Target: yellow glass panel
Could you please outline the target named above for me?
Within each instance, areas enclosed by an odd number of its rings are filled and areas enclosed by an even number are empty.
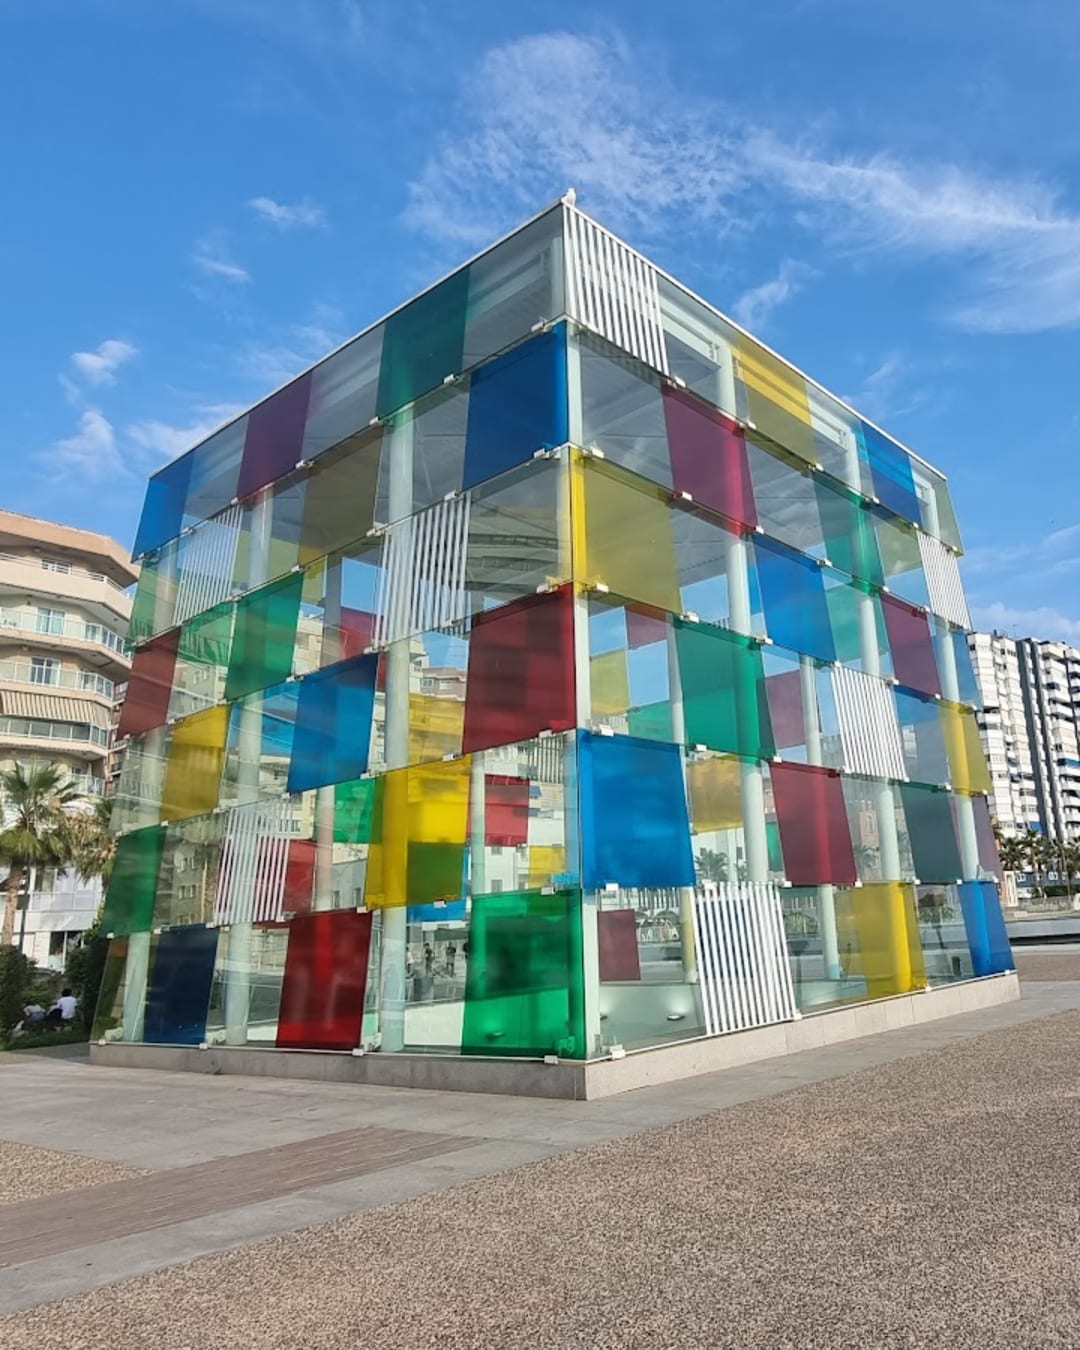
[[[592,713],[598,716],[625,713],[630,703],[627,657],[626,650],[620,649],[590,658],[591,700]]]
[[[460,864],[467,838],[469,787],[471,758],[467,756],[450,762],[411,766],[386,773],[381,779],[374,830],[376,841],[369,850],[364,900],[368,908],[392,907],[448,898],[447,876],[460,878]]]
[[[740,764],[737,758],[717,757],[688,762],[686,772],[692,827],[695,834],[716,830],[736,829],[743,826],[740,781]]]
[[[865,978],[868,997],[873,998],[902,994],[925,987],[927,980],[915,906],[913,886],[897,882],[881,882],[835,891],[838,938],[842,964],[847,974]]]
[[[573,493],[576,512],[581,513],[583,505],[584,530],[576,516],[573,527],[575,580],[588,585],[604,584],[613,595],[637,600],[674,614],[681,612],[680,590],[670,506],[667,494],[642,482],[636,482],[593,459],[584,459],[574,469],[582,477],[581,491]]]
[[[746,393],[748,416],[761,434],[798,457],[810,463],[816,463],[818,458],[814,442],[806,383],[800,374],[745,335],[739,338],[734,352],[736,377],[742,380]]]
[[[969,710],[943,701],[939,709],[950,769],[951,784],[955,790],[967,793],[990,792],[991,784],[988,768],[982,747],[975,714]]]
[[[461,753],[465,707],[464,700],[437,697],[416,693],[409,693],[409,760],[415,763],[433,760],[441,760],[444,755]]]
[[[165,822],[210,812],[217,806],[229,718],[229,706],[222,704],[188,717],[174,726],[168,752],[160,818]]]
[[[565,872],[565,848],[561,845],[533,845],[528,848],[528,868],[526,889],[536,889],[552,884],[552,877]]]

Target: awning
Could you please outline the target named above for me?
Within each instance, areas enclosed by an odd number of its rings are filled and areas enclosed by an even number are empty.
[[[106,730],[110,723],[111,713],[109,708],[81,698],[68,698],[58,695],[35,691],[3,689],[0,693],[0,707],[4,716],[42,720],[89,724]]]

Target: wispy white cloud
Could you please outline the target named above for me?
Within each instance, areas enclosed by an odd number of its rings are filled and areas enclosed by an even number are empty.
[[[118,448],[113,426],[99,408],[88,408],[81,414],[77,430],[73,435],[56,441],[46,455],[46,462],[51,468],[60,465],[84,479],[98,481],[127,475],[128,471]]]
[[[199,405],[195,410],[197,415],[194,420],[184,424],[177,424],[155,419],[136,421],[125,428],[125,435],[140,451],[145,452],[150,468],[176,457],[204,439],[220,426],[238,416],[246,405],[224,403]]]
[[[737,146],[715,108],[697,106],[684,92],[668,87],[653,64],[641,70],[632,50],[620,40],[556,32],[524,37],[490,49],[464,82],[460,124],[443,137],[417,177],[410,184],[406,221],[416,229],[445,242],[474,245],[573,186],[587,190],[588,205],[616,226],[646,231],[677,218],[708,221],[716,233],[727,223],[727,199],[746,179],[740,156],[724,152]]]
[[[280,203],[269,197],[261,196],[249,200],[248,205],[259,217],[283,231],[300,227],[319,228],[327,224],[324,209],[307,198],[292,205]]]
[[[343,315],[332,306],[319,305],[314,308],[309,322],[290,325],[282,334],[282,340],[268,344],[251,345],[239,350],[235,364],[242,375],[267,389],[283,384],[339,345],[347,335],[342,331]]]
[[[405,222],[443,244],[477,245],[572,186],[580,188],[582,206],[637,237],[697,229],[709,239],[771,217],[797,221],[828,250],[876,249],[913,262],[942,259],[955,267],[954,287],[943,303],[942,318],[972,331],[1030,332],[1080,323],[1080,215],[1066,207],[1053,187],[1034,178],[1009,178],[946,162],[908,162],[886,153],[854,156],[833,145],[791,142],[715,100],[696,100],[665,80],[661,63],[619,38],[557,32],[528,36],[493,47],[463,77],[462,107],[409,187]]]
[[[1050,606],[1041,606],[1032,608],[1016,607],[998,601],[983,605],[972,606],[972,619],[978,630],[1002,632],[1014,637],[1032,637],[1080,643],[1080,619],[1073,618]]]
[[[879,421],[897,413],[910,409],[911,402],[904,406],[900,391],[903,384],[912,373],[908,362],[899,352],[893,351],[886,354],[876,367],[865,376],[861,384],[854,392],[842,394],[842,398],[852,407],[870,417]]]
[[[756,332],[766,327],[774,311],[796,295],[815,274],[815,270],[804,263],[788,258],[782,261],[775,277],[743,292],[733,303],[730,311],[733,317],[747,328]]]
[[[116,371],[137,355],[138,350],[134,345],[119,339],[106,339],[94,351],[80,351],[72,354],[70,361],[79,378],[89,386],[111,385],[115,383]]]
[[[1061,576],[1080,568],[1080,523],[1073,523],[1053,530],[1038,538],[1006,542],[1002,539],[991,545],[971,547],[963,557],[964,571],[980,585],[980,578],[990,575],[1005,575],[1020,566],[1043,577]]]
[[[201,239],[197,244],[191,258],[193,265],[207,277],[220,278],[234,284],[250,284],[251,277],[248,271],[232,257],[227,249],[224,239],[220,234],[210,234]]]

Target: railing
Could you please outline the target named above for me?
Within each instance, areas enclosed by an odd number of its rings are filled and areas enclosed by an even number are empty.
[[[0,608],[0,630],[13,630],[47,636],[65,636],[103,645],[117,654],[125,657],[129,654],[127,644],[121,636],[103,625],[59,614],[46,616],[41,616],[20,610]]]
[[[64,723],[33,719],[8,717],[0,719],[0,735],[23,736],[39,740],[46,740],[90,742],[103,748],[107,747],[109,735],[108,730],[83,723]]]
[[[0,551],[0,562],[11,562],[31,567],[38,566],[44,571],[62,575],[75,575],[102,582],[120,593],[125,593],[128,588],[120,584],[102,572],[67,563],[62,560],[21,555]]]
[[[58,666],[54,668],[35,666],[31,662],[13,661],[0,661],[0,681],[22,683],[48,687],[56,687],[96,693],[112,700],[115,696],[114,682],[94,672],[66,670]]]

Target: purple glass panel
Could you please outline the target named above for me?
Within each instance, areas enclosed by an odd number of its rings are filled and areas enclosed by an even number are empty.
[[[753,527],[757,522],[744,438],[738,427],[726,417],[684,390],[664,387],[663,402],[675,492],[688,492],[696,501],[734,521]]]
[[[835,770],[791,763],[774,763],[769,770],[783,853],[785,876],[794,885],[814,885],[821,884],[854,885],[857,877],[840,776]]]
[[[890,595],[882,594],[880,598],[892,659],[894,675],[899,684],[929,694],[942,694],[928,618],[924,612],[902,602]]]
[[[311,372],[307,372],[255,407],[249,415],[237,490],[237,495],[243,498],[291,471],[302,458],[303,435],[311,389]]]

